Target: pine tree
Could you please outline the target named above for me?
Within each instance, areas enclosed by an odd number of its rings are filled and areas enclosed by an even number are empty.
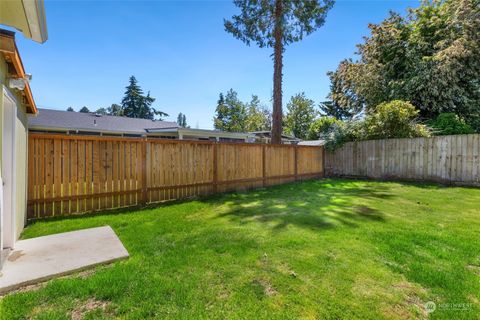
[[[72,107],[68,107],[66,111],[73,112],[75,111]]]
[[[300,41],[305,36],[311,33],[324,24],[327,12],[333,6],[334,0],[271,0],[267,1],[249,0],[234,0],[234,4],[241,9],[241,14],[233,16],[231,21],[225,19],[224,23],[226,31],[247,44],[254,42],[260,47],[274,47],[274,55],[273,116],[272,143],[281,144],[282,122],[282,84],[283,54],[286,46],[293,42]]]
[[[181,127],[185,128],[187,127],[187,123],[185,114],[184,114],[180,112],[177,117],[177,124]]]
[[[216,114],[213,120],[214,120],[214,125],[215,129],[221,130],[225,130],[227,126],[227,115],[228,109],[226,105],[225,106],[225,101],[223,93],[220,93],[216,108]]]
[[[150,96],[150,92],[145,96],[135,77],[131,76],[129,80],[129,84],[126,88],[125,95],[121,102],[121,107],[124,116],[133,118],[154,119],[155,115],[157,115],[161,118],[158,120],[162,120],[161,117],[169,115],[165,112],[159,111],[152,107],[155,100],[156,99]]]
[[[90,110],[85,106],[83,107],[78,111],[81,113],[90,113]]]
[[[221,93],[217,104],[216,113],[214,120],[214,127],[217,129],[230,132],[244,132],[245,130],[247,114],[245,105],[238,98],[237,92],[230,88],[225,97]]]
[[[143,91],[137,83],[136,77],[131,76],[129,80],[129,84],[126,89],[125,95],[121,102],[122,108],[124,112],[124,116],[134,118],[145,118],[145,115],[147,115],[150,110],[146,110],[145,99],[143,95]],[[153,115],[150,117],[146,117],[148,119],[153,119]]]
[[[287,105],[287,113],[285,117],[285,128],[288,133],[292,134],[296,137],[302,139],[306,139],[309,131],[310,126],[317,116],[317,112],[314,107],[314,101],[307,98],[303,92],[291,97],[290,101]]]
[[[359,114],[361,110],[353,108],[349,108],[348,106],[341,107],[337,102],[333,101],[325,101],[320,103],[319,108],[322,115],[335,118],[339,120],[348,120]]]

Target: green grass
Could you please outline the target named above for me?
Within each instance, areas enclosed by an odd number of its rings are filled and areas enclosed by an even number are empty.
[[[95,269],[93,273],[53,280],[38,289],[5,296],[0,302],[1,314],[5,319],[68,319],[77,312],[87,319],[121,318],[126,319],[164,318],[179,319],[246,319],[306,318],[329,319],[399,319],[420,318],[447,319],[479,319],[480,309],[480,189],[429,185],[331,179],[285,185],[242,193],[225,194],[203,199],[168,204],[136,211],[125,210],[112,214],[101,214],[35,223],[25,230],[22,238],[26,238],[110,224],[132,256],[127,260]],[[423,305],[429,300],[437,303],[437,311],[427,314]],[[89,306],[92,302],[103,303],[103,307]]]

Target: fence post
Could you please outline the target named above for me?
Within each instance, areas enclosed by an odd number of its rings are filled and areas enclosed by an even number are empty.
[[[322,150],[322,177],[326,177],[326,151],[325,146],[321,146]]]
[[[295,181],[297,181],[298,175],[298,146],[296,145],[294,145],[294,177]]]
[[[264,188],[266,185],[266,146],[265,143],[262,147],[262,184]]]
[[[218,188],[218,159],[217,161],[218,155],[217,146],[217,142],[214,142],[213,145],[213,193],[216,193]]]
[[[141,142],[142,144],[142,204],[147,204],[148,199],[147,178],[147,138],[146,138]]]

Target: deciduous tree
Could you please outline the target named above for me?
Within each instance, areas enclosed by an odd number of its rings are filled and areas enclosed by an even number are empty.
[[[107,112],[109,115],[116,116],[123,116],[124,114],[122,107],[120,105],[113,103],[115,104],[111,104],[111,106],[107,108]]]
[[[356,110],[362,107],[368,113],[381,103],[398,99],[411,102],[420,112],[420,117],[432,119],[442,112],[453,112],[480,129],[480,2],[476,0],[451,0],[439,1],[423,1],[419,8],[411,9],[406,17],[393,13],[379,24],[373,24],[369,26],[371,33],[358,48],[359,59],[355,61],[343,60],[336,71],[329,73],[332,85],[330,99],[342,110]]]
[[[267,131],[271,130],[271,126],[272,118],[270,110],[263,106],[258,97],[259,96],[253,95],[251,101],[247,105],[247,113],[245,129],[247,132],[258,131]]]

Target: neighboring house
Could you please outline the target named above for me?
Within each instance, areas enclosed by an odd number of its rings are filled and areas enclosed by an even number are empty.
[[[14,32],[0,29],[0,159],[1,163],[0,170],[1,183],[0,184],[0,269],[4,258],[13,247],[25,225],[26,217],[27,197],[26,193],[27,185],[27,153],[28,115],[36,115],[37,109],[32,94],[29,83],[31,76],[26,74],[15,40]],[[8,1],[0,1],[0,24],[9,26],[22,31],[25,36],[38,42],[46,42],[47,36],[43,0],[10,0]]]
[[[242,142],[254,142],[254,135],[243,133],[222,132],[222,131],[185,128],[180,127],[174,122],[133,118],[67,111],[54,110],[48,109],[39,109],[38,116],[29,120],[29,132],[36,133],[75,134],[84,135],[118,136],[131,137],[145,137],[186,140],[204,140],[219,141]]]
[[[256,131],[254,132],[249,132],[254,135],[255,135],[256,142],[261,143],[270,143],[271,141],[271,131]],[[282,134],[281,138],[282,144],[297,144],[302,140],[289,135],[283,134]]]
[[[307,140],[303,141],[301,141],[297,144],[299,145],[310,146],[323,146],[325,144],[325,140]]]

